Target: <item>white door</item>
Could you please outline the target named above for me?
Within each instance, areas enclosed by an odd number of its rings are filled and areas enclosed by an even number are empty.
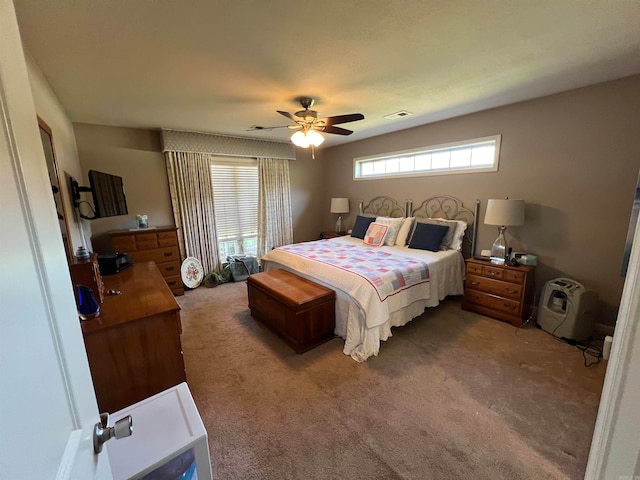
[[[56,214],[37,125],[37,121],[12,0],[0,0],[0,479],[112,479],[107,452],[94,456],[92,445],[92,427],[99,417]]]

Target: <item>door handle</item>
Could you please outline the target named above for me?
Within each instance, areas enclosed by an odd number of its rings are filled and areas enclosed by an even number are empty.
[[[100,422],[95,424],[93,432],[93,437],[94,453],[98,454],[102,451],[103,445],[105,442],[112,438],[118,439],[131,436],[133,432],[132,417],[129,415],[117,421],[113,427],[107,427],[108,413],[100,413]]]

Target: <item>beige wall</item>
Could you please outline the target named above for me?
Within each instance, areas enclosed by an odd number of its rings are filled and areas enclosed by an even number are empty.
[[[526,226],[507,229],[507,240],[516,251],[526,251],[538,255],[539,261],[536,278],[538,291],[548,279],[564,276],[575,279],[598,293],[601,299],[600,322],[614,324],[624,280],[620,275],[623,252],[640,164],[640,75],[619,80],[435,123],[328,149],[323,152],[326,167],[324,204],[333,196],[349,196],[353,207],[346,224],[352,225],[358,202],[384,193],[399,200],[412,199],[415,205],[431,195],[448,194],[461,199],[472,208],[475,199],[481,199],[481,208],[477,250],[489,248],[497,235],[496,228],[481,224],[488,198],[523,198],[526,202]],[[353,181],[353,158],[485,136],[503,134],[499,172],[365,181]],[[335,220],[325,213],[323,217],[325,228],[330,228]]]
[[[135,228],[137,214],[148,214],[149,226],[162,226],[174,224],[170,201],[164,156],[160,150],[160,136],[159,131],[140,129],[78,124],[74,124],[74,128],[83,175],[82,181],[78,180],[82,185],[88,185],[88,170],[95,170],[122,177],[128,206],[128,215],[103,218],[90,221],[92,230],[92,241],[96,252],[101,253],[110,251],[110,246],[105,233],[113,230]],[[91,202],[90,194],[84,197]]]

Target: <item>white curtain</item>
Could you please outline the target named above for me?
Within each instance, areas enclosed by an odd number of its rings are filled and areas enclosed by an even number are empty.
[[[219,270],[220,266],[215,224],[214,205],[214,200],[210,168],[210,156],[206,154],[165,151],[170,193],[175,222],[178,232],[180,252],[183,259],[190,256],[197,258],[202,263],[205,274]]]
[[[273,248],[293,243],[293,232],[290,193],[290,181],[288,160],[268,158],[258,158],[259,189],[258,206],[258,259],[264,255]]]

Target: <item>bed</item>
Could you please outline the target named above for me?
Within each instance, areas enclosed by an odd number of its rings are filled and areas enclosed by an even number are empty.
[[[328,287],[336,291],[336,334],[345,340],[343,351],[359,363],[379,353],[381,343],[392,335],[391,328],[404,325],[423,313],[426,308],[435,307],[448,295],[463,295],[464,258],[472,255],[475,249],[475,235],[478,200],[473,211],[463,206],[461,200],[448,196],[436,196],[423,201],[415,208],[410,200],[401,204],[391,197],[381,196],[359,205],[359,215],[354,226],[354,232],[370,217],[378,224],[392,225],[398,238],[423,228],[425,223],[448,225],[447,233],[451,232],[448,245],[455,247],[437,251],[432,251],[397,245],[387,236],[383,246],[372,246],[365,244],[371,237],[360,238],[346,236],[278,247],[262,257],[261,262],[265,271],[281,268]],[[410,233],[403,232],[402,226],[410,225]]]

